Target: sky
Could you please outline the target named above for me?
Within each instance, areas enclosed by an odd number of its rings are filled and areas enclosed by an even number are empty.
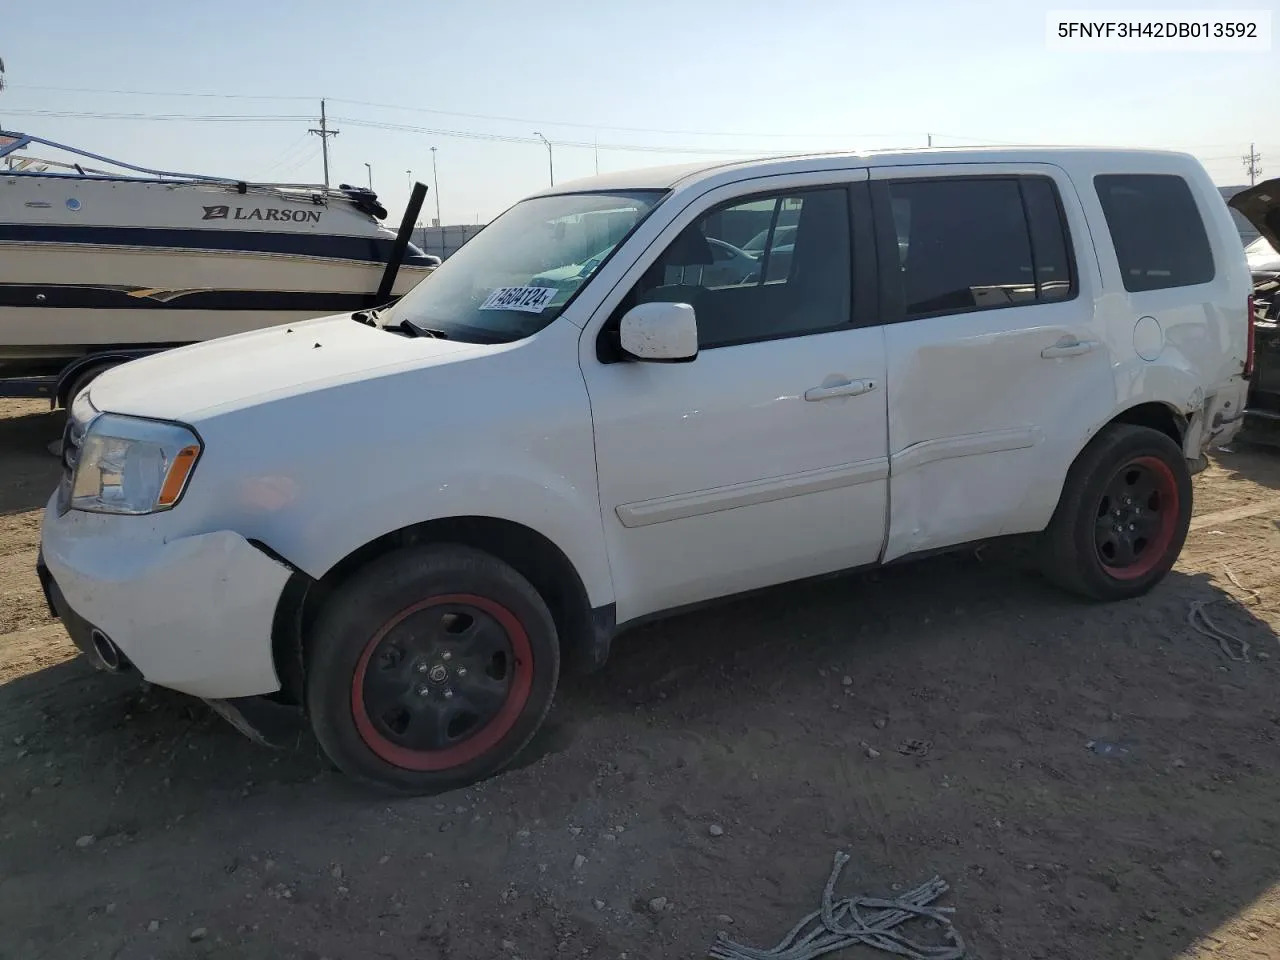
[[[62,0],[54,4],[13,3],[4,11],[0,40],[8,87],[0,93],[0,124],[145,166],[254,180],[320,182],[323,173],[316,127],[322,97],[337,137],[331,138],[331,183],[366,184],[369,179],[398,222],[413,177],[431,186],[421,219],[434,218],[437,198],[445,224],[484,222],[549,181],[548,150],[535,134],[549,138],[556,182],[634,167],[782,152],[905,147],[1009,143],[1114,145],[1182,149],[1199,156],[1220,186],[1247,182],[1241,158],[1255,142],[1264,176],[1280,176],[1280,140],[1273,100],[1280,69],[1280,52],[1103,53],[1050,50],[1044,36],[1047,9],[1115,9],[1106,3],[814,0],[571,0],[339,3],[334,0],[221,0],[217,5],[141,0],[105,5],[98,0]],[[1155,9],[1239,9],[1248,3],[1166,3]]]

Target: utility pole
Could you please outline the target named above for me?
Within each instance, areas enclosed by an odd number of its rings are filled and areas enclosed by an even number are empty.
[[[554,186],[554,173],[553,160],[552,143],[544,136],[539,132],[534,131],[535,136],[539,137],[547,147],[548,153],[549,170],[551,186]]]
[[[1260,174],[1260,163],[1261,157],[1256,151],[1255,144],[1251,143],[1249,154],[1241,157],[1249,177],[1250,186],[1256,185],[1256,177]]]
[[[0,59],[0,91],[3,91],[6,85],[5,76],[5,69],[3,59]],[[13,156],[10,152],[6,158],[6,164],[10,172],[13,168]],[[0,124],[0,128],[2,128],[3,124]]]
[[[308,133],[321,137],[324,175],[324,185],[327,190],[329,186],[329,165],[328,138],[338,135],[339,131],[335,129],[331,130],[327,125],[325,100],[321,99],[321,115],[319,128],[310,128]]]
[[[599,176],[599,166],[598,143],[598,131],[595,135],[594,148],[595,174]]]
[[[932,148],[932,134],[927,134],[927,146]]]
[[[440,209],[440,195],[438,185],[438,176],[436,160],[437,146],[431,146],[433,178],[433,191],[435,195],[436,215],[436,226],[443,226]]]

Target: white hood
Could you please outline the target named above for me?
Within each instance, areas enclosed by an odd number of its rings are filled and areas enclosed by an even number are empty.
[[[1270,245],[1265,237],[1260,237],[1246,248],[1246,257],[1251,273],[1255,274],[1274,273],[1280,273],[1280,254]]]
[[[1280,178],[1275,178],[1240,191],[1232,196],[1227,204],[1240,213],[1266,240],[1273,250],[1280,250]]]
[[[345,314],[268,328],[175,349],[121,365],[101,375],[90,385],[89,398],[97,409],[108,412],[190,422],[212,414],[255,405],[265,401],[404,370],[446,363],[464,356],[505,350],[506,345],[479,345],[426,337],[413,338],[365,325]]]

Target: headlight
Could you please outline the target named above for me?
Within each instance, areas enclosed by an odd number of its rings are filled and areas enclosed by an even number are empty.
[[[102,413],[91,422],[77,456],[68,506],[72,509],[103,513],[141,515],[169,509],[180,499],[202,449],[200,439],[189,429],[177,424]]]

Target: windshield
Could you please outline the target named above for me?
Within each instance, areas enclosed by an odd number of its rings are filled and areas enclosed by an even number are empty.
[[[506,342],[530,336],[552,322],[614,249],[664,197],[664,190],[620,193],[586,193],[533,198],[518,203],[482,230],[390,309],[387,326],[393,326],[407,320],[411,325],[453,339],[484,343]]]

